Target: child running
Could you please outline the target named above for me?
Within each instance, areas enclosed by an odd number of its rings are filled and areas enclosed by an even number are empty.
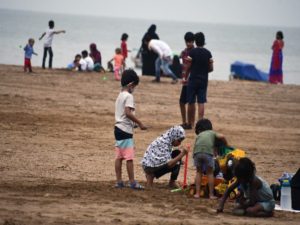
[[[115,148],[116,151],[115,168],[117,182],[116,187],[121,188],[125,187],[124,183],[122,179],[122,161],[125,160],[130,184],[129,184],[132,189],[144,189],[139,183],[135,181],[134,176],[134,167],[133,163],[134,155],[133,129],[136,123],[143,131],[147,129],[139,119],[135,115],[135,108],[134,99],[132,94],[135,88],[139,83],[139,78],[134,70],[124,70],[121,80],[122,89],[119,95],[116,100],[115,105],[115,119],[116,121],[114,131],[116,141]]]
[[[208,178],[209,194],[209,199],[217,199],[214,195],[214,178],[213,174],[215,162],[214,164],[214,149],[216,138],[221,139],[227,146],[227,142],[223,134],[214,132],[211,121],[207,119],[201,119],[196,123],[195,132],[197,136],[196,138],[193,152],[194,164],[197,170],[196,175],[195,181],[196,187],[196,192],[194,196],[196,198],[200,198],[201,189],[202,175],[205,169]]]
[[[239,200],[239,205],[232,212],[237,215],[260,216],[268,217],[273,215],[273,211],[275,207],[275,203],[272,191],[268,183],[258,176],[256,175],[256,171],[255,164],[248,158],[241,158],[236,166],[234,170],[235,175],[237,179],[232,185],[228,187],[220,202],[217,212],[223,212],[225,202],[229,195],[233,190],[239,186],[241,192],[241,196]]]
[[[33,38],[31,38],[28,40],[28,44],[24,47],[25,54],[24,65],[24,72],[27,72],[27,68],[29,73],[33,72],[32,69],[31,62],[31,58],[33,54],[36,55],[38,54],[36,53],[35,53],[33,48],[34,42],[35,42]]]
[[[172,151],[172,146],[176,147],[180,145],[185,138],[185,133],[184,129],[180,126],[174,126],[167,131],[151,143],[148,147],[141,162],[146,175],[147,183],[147,187],[152,187],[154,178],[158,178],[170,172],[171,174],[169,183],[169,187],[173,188],[176,187],[176,181],[179,174],[180,168],[180,162],[183,156],[187,154],[188,150],[183,148],[182,151],[178,150]]]
[[[124,63],[124,58],[123,56],[120,48],[116,48],[115,50],[115,54],[113,58],[108,62],[110,62],[114,61],[114,72],[115,80],[119,81],[121,79],[120,76],[123,69]]]

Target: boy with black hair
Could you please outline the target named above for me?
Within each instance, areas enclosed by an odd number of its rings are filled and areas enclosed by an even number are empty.
[[[214,178],[213,174],[215,162],[214,164],[214,148],[216,139],[222,140],[226,146],[227,145],[227,141],[224,135],[213,131],[213,127],[211,121],[207,119],[200,119],[196,124],[195,130],[195,134],[197,135],[194,146],[193,154],[194,164],[197,170],[196,175],[195,181],[196,185],[196,192],[194,196],[196,198],[200,198],[201,188],[203,169],[205,168],[208,179],[209,193],[209,199],[215,199],[214,192]]]
[[[205,35],[201,32],[199,32],[194,35],[197,47],[191,50],[187,59],[188,61],[187,68],[185,73],[185,77],[189,76],[189,81],[187,85],[188,110],[188,126],[193,127],[195,120],[195,113],[196,109],[195,106],[196,98],[197,96],[198,110],[198,120],[202,119],[204,116],[204,105],[207,101],[207,99],[208,73],[213,72],[213,61],[211,52],[204,47],[205,43]]]
[[[139,78],[134,70],[128,69],[123,72],[121,80],[122,89],[117,98],[115,104],[115,119],[116,121],[114,130],[115,140],[116,138],[115,149],[116,154],[115,163],[115,169],[117,182],[116,185],[117,188],[121,188],[125,187],[124,183],[122,179],[122,161],[126,159],[126,165],[130,184],[128,185],[133,189],[144,189],[139,183],[135,181],[134,176],[134,166],[133,164],[134,154],[133,130],[136,124],[143,130],[146,130],[147,128],[135,115],[135,108],[134,99],[132,94],[135,88],[139,83]]]
[[[40,40],[45,36],[44,48],[43,59],[42,68],[45,69],[45,63],[47,56],[47,52],[49,52],[49,69],[53,68],[52,67],[53,54],[52,47],[52,42],[54,34],[66,33],[65,32],[67,31],[63,30],[55,31],[54,29],[54,25],[55,25],[53,20],[50,20],[48,24],[49,26],[49,28],[43,33],[39,39]]]
[[[94,62],[92,58],[88,55],[88,51],[87,50],[83,50],[81,54],[82,54],[82,57],[83,59],[86,63],[86,71],[93,71],[94,69]]]
[[[187,32],[184,36],[186,47],[181,53],[180,57],[182,60],[182,87],[179,102],[180,110],[181,112],[182,122],[181,126],[185,129],[192,129],[192,127],[191,125],[187,123],[187,113],[186,104],[188,103],[187,96],[187,83],[188,77],[185,76],[188,75],[186,76],[190,75],[186,73],[188,61],[187,60],[188,57],[190,52],[194,47],[194,34],[191,32]]]

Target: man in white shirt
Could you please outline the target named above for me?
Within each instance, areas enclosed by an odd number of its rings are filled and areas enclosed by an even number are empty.
[[[83,51],[82,52],[82,57],[86,64],[86,66],[85,70],[88,71],[93,71],[94,69],[94,63],[93,59],[89,56],[87,51],[85,50]],[[84,71],[83,68],[82,70]]]
[[[52,42],[54,34],[65,33],[65,30],[61,30],[57,31],[54,30],[54,21],[50,20],[48,26],[49,24],[49,29],[45,30],[47,31],[43,33],[39,39],[40,40],[45,36],[46,36],[44,44],[44,50],[43,59],[42,68],[45,69],[45,63],[47,56],[47,52],[49,52],[49,67],[51,70],[52,66],[53,55],[52,46]]]
[[[162,68],[163,73],[173,78],[172,84],[176,84],[178,82],[178,78],[176,76],[172,71],[170,68],[170,65],[172,61],[172,51],[168,44],[161,40],[152,39],[150,38],[152,37],[148,36],[145,38],[145,42],[148,46],[149,50],[151,50],[158,54],[159,57],[156,59],[155,63],[155,67],[156,79],[152,81],[155,82],[160,82],[160,77],[161,71],[160,71]]]

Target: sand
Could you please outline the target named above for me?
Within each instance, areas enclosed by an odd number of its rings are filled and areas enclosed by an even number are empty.
[[[136,191],[127,188],[120,190],[112,188],[115,182],[114,163],[114,138],[113,134],[114,114],[114,103],[120,89],[119,82],[114,81],[112,74],[89,73],[85,74],[54,69],[46,71],[36,67],[33,74],[24,74],[21,66],[0,65],[0,224],[137,224],[288,224],[300,224],[300,214],[288,212],[276,211],[274,217],[265,219],[233,216],[231,212],[233,205],[232,201],[226,204],[224,213],[216,214],[217,201],[205,199],[194,199],[182,193],[171,193],[167,187],[168,175],[155,182],[155,186],[152,190]],[[300,86],[292,85],[274,85],[243,81],[210,81],[205,114],[212,121],[215,130],[224,134],[231,145],[245,150],[250,158],[255,161],[258,173],[270,183],[275,183],[284,171],[295,172],[300,166]],[[141,77],[141,82],[134,94],[137,107],[137,116],[150,128],[146,131],[135,130],[136,153],[135,168],[136,179],[145,185],[145,179],[139,162],[146,148],[152,140],[173,125],[181,123],[178,101],[181,84],[171,85],[171,79],[163,78],[160,84],[151,84],[151,77]],[[195,173],[190,155],[188,170],[188,182],[192,184]],[[193,131],[187,131],[187,137],[183,144],[194,142],[195,135]],[[126,170],[123,166],[123,179],[127,180]],[[178,180],[182,182],[183,169]]]

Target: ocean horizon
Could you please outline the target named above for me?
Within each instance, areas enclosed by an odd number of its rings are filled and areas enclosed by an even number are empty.
[[[273,27],[245,25],[213,24],[206,23],[136,19],[132,19],[64,14],[43,13],[27,11],[0,9],[0,49],[0,64],[4,64],[23,65],[24,52],[23,48],[26,44],[29,38],[35,38],[34,50],[39,54],[32,57],[32,67],[41,66],[43,51],[43,41],[38,40],[42,33],[47,29],[49,20],[55,20],[55,30],[66,29],[66,34],[55,35],[53,42],[53,50],[54,54],[53,65],[54,68],[64,68],[73,60],[74,56],[84,50],[88,50],[90,43],[96,43],[102,55],[103,66],[106,68],[106,62],[113,57],[115,48],[120,46],[120,38],[122,33],[126,33],[130,36],[127,43],[128,49],[132,50],[127,61],[128,67],[134,67],[130,57],[135,55],[141,44],[141,39],[151,24],[156,24],[159,37],[170,45],[174,54],[179,54],[185,47],[183,36],[188,31],[196,32],[203,31],[206,38],[206,48],[212,52],[214,63],[214,70],[210,75],[210,79],[217,80],[228,80],[230,72],[230,64],[236,61],[240,61],[253,64],[259,69],[265,72],[269,71],[272,53],[271,46],[275,38],[275,34],[278,30],[282,30],[284,34],[285,47],[283,51],[284,58],[283,62],[284,84],[300,84],[300,69],[298,65],[300,58],[300,28],[296,27]]]

